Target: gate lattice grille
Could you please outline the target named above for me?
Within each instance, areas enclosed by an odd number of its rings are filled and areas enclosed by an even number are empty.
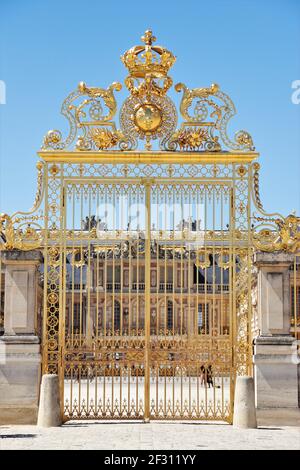
[[[126,173],[117,165],[62,165],[54,171],[49,166],[46,194],[47,231],[48,235],[45,251],[45,280],[48,287],[45,291],[44,368],[48,372],[60,372],[62,409],[65,419],[194,419],[231,421],[235,373],[248,373],[251,308],[250,294],[251,288],[251,246],[249,242],[249,185],[247,174],[240,176],[236,165],[169,165],[125,165]]]

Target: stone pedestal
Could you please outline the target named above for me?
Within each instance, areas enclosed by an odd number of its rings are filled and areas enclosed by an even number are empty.
[[[0,424],[36,424],[37,419],[39,392],[39,387],[41,376],[41,359],[39,339],[37,336],[16,336],[4,336],[0,338]]]
[[[254,341],[254,367],[256,390],[256,406],[259,408],[298,408],[298,390],[297,367],[297,351],[295,339],[289,336],[259,336]]]
[[[37,420],[41,367],[40,340],[37,334],[38,287],[38,273],[37,269],[42,260],[40,252],[36,251],[25,252],[13,251],[2,252],[2,260],[5,265],[5,294],[4,317],[4,334],[0,339],[0,424],[35,424]]]
[[[254,339],[254,365],[256,405],[259,408],[298,408],[297,352],[295,339],[290,336],[290,311],[291,307],[290,296],[290,290],[289,269],[294,260],[294,255],[280,252],[274,253],[257,252],[255,258],[255,262],[258,269],[258,324],[260,335]]]

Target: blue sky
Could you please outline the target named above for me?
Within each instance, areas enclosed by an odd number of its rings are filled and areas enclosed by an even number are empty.
[[[231,133],[242,128],[249,131],[260,154],[262,199],[267,210],[288,213],[295,208],[300,215],[300,105],[291,103],[292,82],[300,79],[300,0],[216,0],[212,2],[199,0],[171,1],[153,0],[149,2],[134,1],[68,0],[0,0],[0,79],[6,83],[6,105],[0,105],[0,213],[31,208],[36,186],[36,152],[40,147],[44,134],[51,128],[66,130],[64,119],[59,113],[62,101],[82,80],[91,86],[107,87],[112,81],[122,81],[127,73],[119,58],[123,51],[140,42],[140,37],[145,29],[152,28],[158,42],[174,52],[178,59],[171,72],[174,82],[182,81],[190,87],[208,86],[215,81],[233,99],[238,113],[230,125]],[[118,94],[121,99],[126,95]]]

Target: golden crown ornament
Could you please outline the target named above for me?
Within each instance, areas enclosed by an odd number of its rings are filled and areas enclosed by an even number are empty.
[[[157,78],[166,76],[169,70],[177,59],[172,53],[162,46],[154,46],[153,44],[156,40],[156,39],[151,30],[147,30],[142,38],[144,45],[135,46],[124,53],[121,59],[124,64],[128,69],[131,76],[138,78],[144,78],[149,74],[153,74],[157,76]]]
[[[218,152],[228,149],[240,152],[254,150],[251,136],[245,131],[238,131],[232,141],[227,134],[227,125],[231,117],[235,115],[235,108],[229,96],[222,92],[216,83],[208,87],[190,89],[183,83],[175,84],[175,90],[183,95],[178,109],[183,120],[177,129],[177,110],[175,104],[166,94],[174,82],[168,74],[176,59],[172,52],[162,46],[155,44],[157,40],[149,28],[142,37],[142,44],[132,47],[121,56],[121,60],[128,70],[128,74],[124,82],[130,93],[121,106],[119,113],[120,129],[116,124],[115,119],[118,107],[115,95],[123,86],[118,82],[114,82],[106,88],[90,87],[83,82],[67,97],[62,106],[62,114],[69,120],[70,126],[69,134],[64,140],[60,131],[52,130],[47,133],[44,139],[43,149],[63,150],[69,148],[75,141],[75,148],[79,151],[105,151],[109,149],[136,150],[143,140],[146,150],[151,150],[154,141],[158,141],[160,149],[165,151]]]

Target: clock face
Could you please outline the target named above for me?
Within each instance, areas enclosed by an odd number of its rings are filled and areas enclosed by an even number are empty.
[[[137,108],[134,115],[134,119],[136,126],[140,129],[145,132],[152,132],[158,129],[162,123],[162,115],[161,111],[157,106],[152,104],[144,103]]]

